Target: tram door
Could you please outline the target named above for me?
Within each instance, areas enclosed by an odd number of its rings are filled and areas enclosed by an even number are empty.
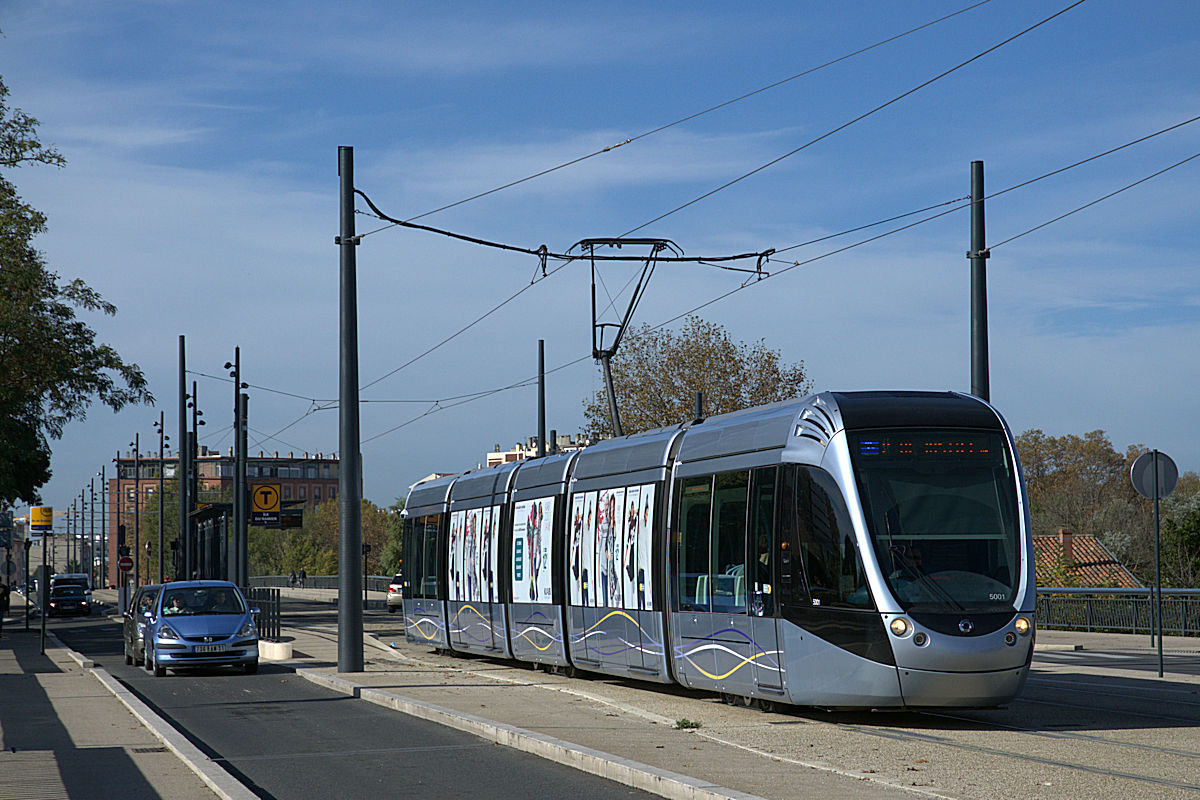
[[[756,647],[755,668],[755,681],[757,688],[769,694],[783,692],[783,656],[778,643],[776,588],[774,581],[773,553],[777,552],[776,506],[778,467],[754,469],[751,476],[748,549],[753,572],[749,608],[753,641]]]

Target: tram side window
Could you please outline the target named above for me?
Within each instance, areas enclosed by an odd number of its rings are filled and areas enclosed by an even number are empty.
[[[712,476],[681,479],[679,485],[678,545],[676,549],[678,605],[679,610],[708,611],[711,604],[708,581],[710,525],[712,501]]]
[[[853,530],[841,493],[830,476],[819,469],[797,468],[793,471],[794,481],[796,552],[799,556],[808,582],[808,593],[812,605],[872,609],[873,605],[860,556],[855,545]],[[793,591],[793,601],[802,601],[797,592]]]
[[[405,597],[415,597],[420,589],[418,577],[421,573],[424,549],[423,537],[414,536],[417,525],[417,521],[411,518],[405,518],[402,523],[402,551],[403,567],[407,576],[405,593]]]
[[[776,467],[754,469],[751,493],[750,544],[750,556],[751,562],[748,566],[754,570],[754,574],[747,577],[754,581],[751,607],[754,614],[770,616],[774,613],[774,597],[771,558],[773,547],[773,530],[775,515]]]
[[[407,577],[409,596],[415,598],[437,598],[436,555],[437,536],[441,515],[435,514],[423,517],[405,519],[404,526],[403,568]]]
[[[747,501],[749,482],[749,471],[741,471],[716,475],[712,512],[711,572],[708,581],[712,611],[726,613],[744,613],[747,607],[746,578],[746,545]]]

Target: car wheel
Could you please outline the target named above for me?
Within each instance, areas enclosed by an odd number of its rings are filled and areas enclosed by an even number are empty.
[[[388,612],[394,614],[396,611],[396,607],[388,605]]]
[[[156,658],[154,656],[152,669],[154,677],[164,677],[166,674],[166,668],[158,663]],[[147,663],[150,664],[150,654],[148,654]],[[150,651],[152,654],[154,651]]]
[[[258,670],[258,659],[253,661],[245,662],[243,666],[246,674],[257,674]]]

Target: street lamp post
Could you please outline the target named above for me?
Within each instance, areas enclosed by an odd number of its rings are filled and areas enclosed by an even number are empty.
[[[193,381],[188,407],[192,409],[192,428],[187,446],[189,451],[189,474],[182,476],[180,481],[187,480],[189,484],[189,499],[187,521],[188,532],[186,552],[184,562],[190,570],[187,579],[206,577],[201,574],[202,566],[202,544],[199,540],[199,530],[195,527],[193,515],[199,505],[199,459],[198,429],[205,424],[203,413],[198,407],[197,382]]]
[[[160,584],[164,582],[164,493],[165,461],[165,446],[169,444],[169,437],[165,436],[164,412],[160,410],[160,419],[154,424],[159,434],[159,465],[158,476],[159,480],[158,551],[158,568],[157,577]]]
[[[140,563],[141,559],[140,546],[140,433],[135,433],[135,441],[129,444],[134,448],[134,480],[135,484],[134,515],[134,542],[132,551],[134,559],[133,585],[136,589],[140,584]]]
[[[245,411],[242,399],[241,390],[249,386],[241,380],[240,347],[235,347],[235,357],[233,361],[225,363],[224,368],[230,371],[234,386],[234,454],[233,507],[233,534],[232,538],[233,550],[233,581],[244,587],[248,584],[248,567],[246,563],[247,509],[246,460],[244,431],[245,421]]]
[[[101,517],[102,521],[101,532],[101,550],[100,563],[101,581],[105,588],[108,584],[107,580],[108,548],[109,538],[108,534],[107,501],[107,486],[105,465],[98,473],[101,478]]]

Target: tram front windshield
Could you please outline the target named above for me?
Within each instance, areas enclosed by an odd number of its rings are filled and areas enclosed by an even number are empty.
[[[894,597],[908,612],[999,611],[1010,609],[1020,575],[1020,556],[1015,469],[1002,433],[996,431],[909,430],[874,430],[849,433],[852,462],[875,553]]]

